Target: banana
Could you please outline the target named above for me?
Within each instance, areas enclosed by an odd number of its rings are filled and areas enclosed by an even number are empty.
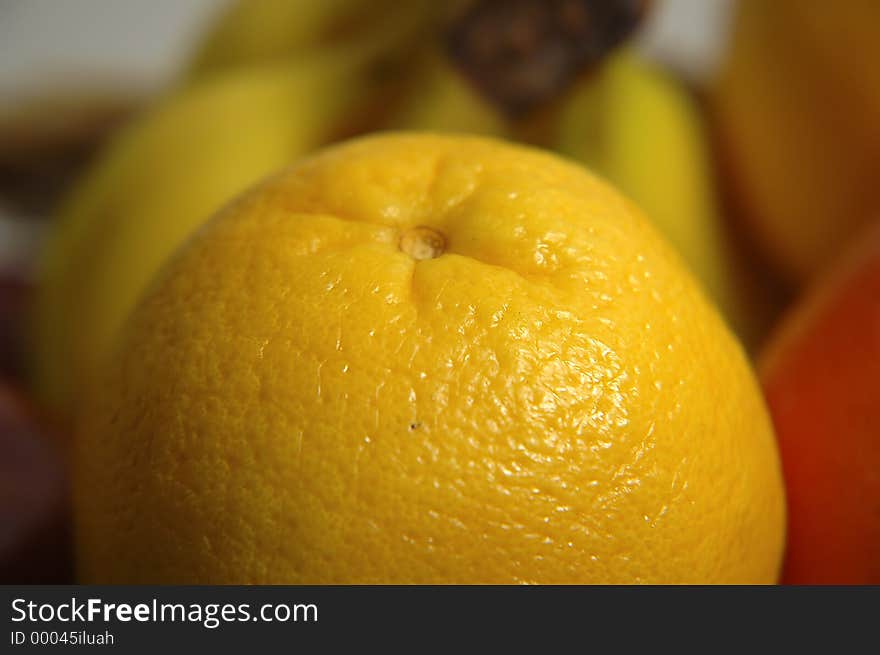
[[[263,176],[286,165],[311,150],[348,133],[369,129],[369,120],[402,80],[393,63],[405,61],[391,45],[409,48],[410,26],[400,24],[365,43],[320,52],[292,61],[214,74],[160,101],[117,136],[64,203],[42,254],[34,326],[34,386],[48,408],[63,422],[72,415],[81,389],[88,385],[111,348],[116,330],[165,259],[213,211]]]
[[[557,151],[584,164],[605,177],[639,205],[678,251],[745,343],[752,346],[762,327],[764,311],[758,311],[761,304],[755,284],[732,248],[719,210],[704,126],[698,109],[687,91],[678,82],[631,50],[623,49],[609,58],[594,74],[582,80],[562,104],[552,145]]]
[[[422,47],[412,49],[413,60],[408,77],[410,90],[400,103],[390,103],[391,114],[381,127],[391,129],[421,129],[445,131],[468,131],[501,136],[509,132],[507,122],[493,106],[482,98],[449,62],[439,41],[442,28],[473,4],[475,0],[449,0],[443,3],[435,3],[428,0],[280,0],[239,0],[219,20],[203,41],[190,67],[190,78],[223,68],[243,66],[266,60],[295,59],[303,49],[335,42],[347,35],[370,32],[389,15],[406,14],[425,41]]]
[[[317,47],[346,42],[379,30],[384,23],[402,19],[428,18],[437,10],[431,0],[238,0],[212,26],[196,50],[189,67],[188,77],[192,79],[209,72],[293,58],[312,51]]]
[[[411,85],[409,92],[398,108],[394,111],[386,125],[390,129],[450,132],[464,132],[503,137],[511,137],[513,132],[511,124],[497,108],[479,94],[461,74],[451,66],[448,60],[439,49],[433,48],[425,54],[415,68],[416,83]]]

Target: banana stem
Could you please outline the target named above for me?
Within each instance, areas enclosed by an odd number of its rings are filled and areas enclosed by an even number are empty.
[[[561,95],[581,73],[597,64],[637,28],[651,4],[650,0],[478,0],[462,15],[451,23],[446,35],[446,50],[453,63],[485,98],[510,117],[519,117]]]

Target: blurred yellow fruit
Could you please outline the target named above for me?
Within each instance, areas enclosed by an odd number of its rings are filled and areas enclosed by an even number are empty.
[[[475,137],[391,135],[357,140],[306,160],[228,206],[171,260],[127,323],[118,353],[88,406],[74,446],[76,535],[81,577],[86,582],[312,583],[550,583],[775,582],[783,546],[784,506],[779,464],[767,413],[749,365],[737,343],[676,256],[633,205],[584,170],[547,153]]]
[[[402,14],[413,20],[425,22],[436,10],[430,0],[236,0],[210,28],[197,48],[190,66],[189,77],[195,77],[222,69],[244,67],[285,60],[301,60],[309,57],[316,47],[334,46],[382,29],[386,22],[400,20]]]
[[[493,104],[481,96],[463,76],[451,64],[443,53],[431,49],[417,64],[413,75],[415,82],[407,95],[393,113],[389,121],[389,127],[398,130],[412,129],[442,132],[459,132],[501,137],[513,137],[512,125]]]
[[[70,415],[77,403],[77,392],[86,385],[110,348],[117,329],[163,260],[214,210],[258,179],[367,121],[397,82],[387,57],[399,59],[391,46],[409,38],[407,29],[392,27],[367,41],[341,49],[316,53],[300,62],[252,68],[236,73],[214,75],[159,102],[120,134],[76,188],[61,209],[43,256],[35,323],[34,384],[46,404],[62,416]]]
[[[712,97],[724,154],[736,195],[755,238],[774,264],[793,282],[802,282],[819,272],[866,223],[880,214],[880,192],[877,184],[880,147],[880,69],[876,64],[880,52],[880,4],[873,0],[826,3],[797,0],[743,0],[738,3],[729,49]]]

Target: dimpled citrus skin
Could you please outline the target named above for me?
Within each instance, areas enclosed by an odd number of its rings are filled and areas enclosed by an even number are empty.
[[[741,349],[672,252],[631,204],[590,174],[549,154],[476,137],[388,135],[358,140],[323,152],[270,180],[226,208],[172,259],[130,319],[106,379],[84,415],[75,448],[75,510],[79,569],[83,581],[181,583],[773,583],[783,548],[784,503],[779,464],[767,412]],[[419,225],[445,237],[445,252],[419,261],[400,249],[402,236]]]

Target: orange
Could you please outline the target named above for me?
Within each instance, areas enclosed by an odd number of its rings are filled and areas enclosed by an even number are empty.
[[[793,584],[880,584],[880,407],[877,390],[880,365],[880,222],[858,238],[855,247],[836,264],[833,273],[816,285],[780,327],[763,356],[759,370],[779,441],[788,495],[788,542],[782,582]]]
[[[785,522],[782,483],[773,434],[758,386],[740,347],[673,252],[632,204],[585,170],[549,154],[482,138],[389,134],[331,148],[269,180],[219,213],[170,261],[125,326],[119,348],[79,427],[75,458],[76,532],[81,579],[90,582],[259,583],[773,583],[780,563]]]

